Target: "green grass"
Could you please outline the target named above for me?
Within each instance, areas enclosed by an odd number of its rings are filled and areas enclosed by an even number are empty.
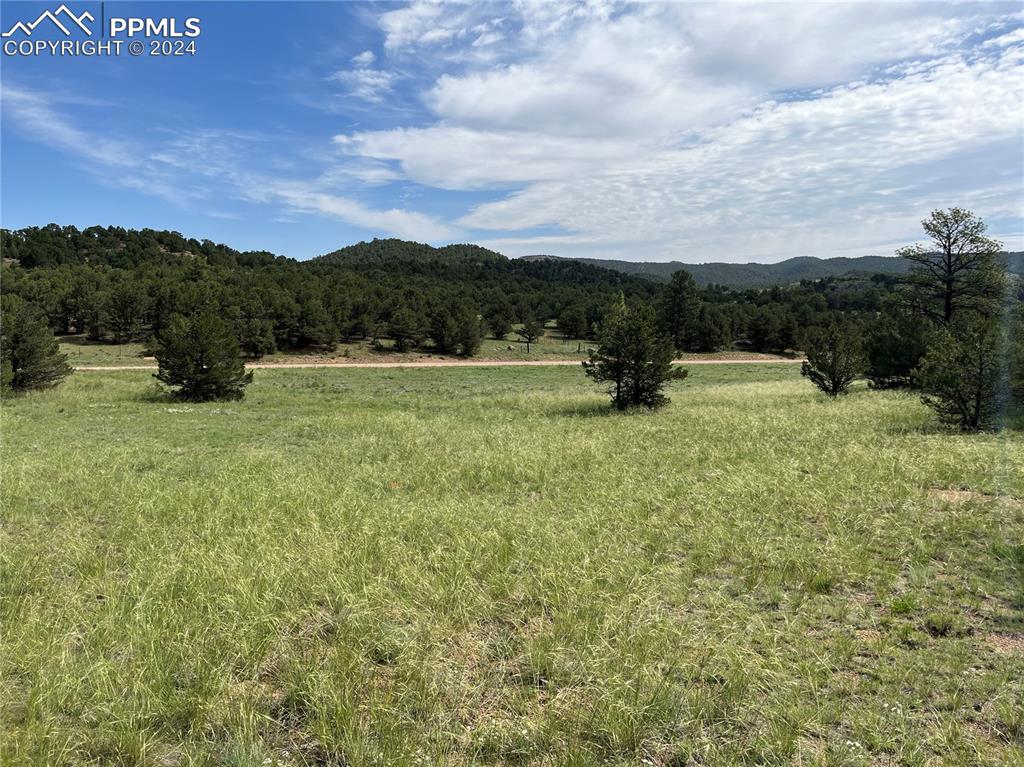
[[[164,399],[144,372],[77,374],[59,389],[4,402],[0,600],[0,750],[5,764],[72,765],[597,765],[1003,765],[1024,763],[1024,450],[1019,432],[965,437],[939,429],[914,397],[862,389],[833,404],[814,392],[791,364],[695,367],[660,414],[611,415],[601,394],[574,368],[259,371],[244,402],[192,405]]]
[[[391,350],[392,341],[384,339],[382,350],[375,349],[371,342],[339,343],[334,350],[298,350],[271,354],[257,361],[264,363],[314,362],[319,363],[428,361],[434,359],[464,359],[456,356],[435,354],[425,349],[400,353]],[[556,330],[549,328],[546,335],[532,345],[529,353],[513,333],[502,340],[486,337],[474,359],[488,360],[532,361],[551,359],[563,360],[586,359],[593,342],[561,337]],[[142,343],[118,344],[88,341],[83,335],[61,336],[60,350],[67,355],[71,366],[151,367],[156,364],[152,357],[143,357],[148,348]],[[772,356],[745,352],[720,352],[712,354],[686,354],[686,358],[712,359],[719,358],[766,358]]]

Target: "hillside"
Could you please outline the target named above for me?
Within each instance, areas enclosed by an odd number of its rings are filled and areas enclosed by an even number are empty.
[[[888,274],[904,274],[908,266],[904,260],[893,256],[875,256],[820,258],[807,256],[791,258],[774,264],[712,262],[697,264],[689,264],[676,261],[666,262],[632,262],[617,260],[589,259],[568,259],[558,256],[535,255],[522,257],[526,261],[571,260],[612,269],[658,281],[667,281],[673,272],[683,269],[689,271],[700,285],[719,284],[735,289],[756,288],[846,275],[853,273]],[[1024,252],[1003,253],[1004,262],[1011,273],[1024,276]]]
[[[507,261],[505,256],[477,245],[469,244],[452,244],[437,248],[427,244],[392,238],[358,242],[311,260],[316,263],[350,266],[367,266],[426,260],[449,263],[475,263],[479,265],[500,263]]]

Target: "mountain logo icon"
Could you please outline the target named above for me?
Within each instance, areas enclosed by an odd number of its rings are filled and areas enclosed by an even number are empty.
[[[27,36],[31,36],[38,25],[45,20],[49,20],[67,36],[72,34],[72,23],[88,35],[92,36],[92,31],[84,22],[93,22],[95,19],[93,15],[87,11],[77,16],[63,3],[54,11],[46,10],[36,18],[33,22],[27,23],[20,21],[16,22],[8,31],[2,33],[3,38],[13,37],[19,31]]]

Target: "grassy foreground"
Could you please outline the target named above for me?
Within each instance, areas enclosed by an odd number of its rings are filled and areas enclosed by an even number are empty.
[[[696,367],[658,415],[612,415],[602,395],[574,368],[259,371],[244,403],[186,405],[161,398],[146,372],[75,374],[61,389],[4,402],[0,600],[0,753],[5,764],[199,765],[634,764],[960,765],[1024,763],[1024,451],[1020,432],[965,437],[940,430],[912,396],[862,390],[834,404],[816,394],[791,365]]]

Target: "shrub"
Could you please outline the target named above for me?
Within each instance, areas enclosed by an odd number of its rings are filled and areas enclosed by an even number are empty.
[[[238,342],[229,325],[212,313],[202,313],[192,317],[174,316],[166,328],[158,337],[155,353],[159,368],[156,378],[174,389],[179,398],[191,401],[200,401],[242,399],[245,387],[252,381],[252,373],[245,371]]]
[[[608,312],[598,330],[598,349],[590,353],[590,360],[583,363],[587,375],[596,381],[610,383],[609,391],[614,406],[620,410],[636,407],[657,408],[669,401],[661,391],[670,380],[681,380],[687,376],[687,371],[672,366],[674,348],[671,341],[656,334],[653,312],[645,307],[627,308],[621,297],[618,305]]]
[[[866,376],[870,381],[872,388],[882,389],[912,387],[916,385],[914,374],[926,350],[930,332],[930,323],[922,318],[902,313],[895,316],[883,315],[868,330],[865,349],[867,360]]]
[[[807,360],[801,365],[801,375],[808,378],[815,386],[831,398],[835,398],[848,392],[850,385],[864,370],[865,362],[860,342],[849,331],[834,325],[826,329],[816,328],[812,329],[806,334],[804,343]]]
[[[977,316],[960,320],[936,334],[917,372],[920,387],[924,391],[923,402],[934,410],[942,422],[967,431],[975,431],[997,427],[1009,394],[1006,334],[996,320]]]
[[[32,305],[13,295],[3,295],[0,322],[0,390],[14,392],[53,387],[60,383],[73,369],[67,364],[67,356],[59,351],[59,345],[42,312]]]

